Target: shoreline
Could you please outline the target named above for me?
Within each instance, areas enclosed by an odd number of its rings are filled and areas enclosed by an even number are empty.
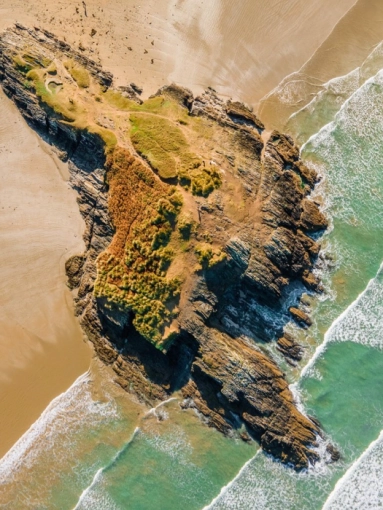
[[[74,313],[71,293],[67,287],[64,266],[65,261],[72,253],[80,253],[83,249],[82,233],[84,227],[73,192],[63,178],[65,167],[59,172],[58,162],[49,155],[49,149],[26,124],[17,109],[0,91],[0,108],[2,120],[0,131],[0,172],[2,184],[0,192],[0,230],[2,249],[0,253],[0,288],[2,293],[0,348],[0,432],[2,439],[0,447],[0,457],[4,454],[38,417],[53,398],[67,389],[77,377],[88,369],[92,352],[83,339],[83,334]]]
[[[246,3],[234,25],[230,24],[232,7],[225,1],[215,2],[213,11],[206,14],[201,5],[193,7],[190,2],[170,6],[167,0],[156,2],[147,0],[144,8],[126,8],[122,0],[110,10],[100,2],[93,3],[87,17],[81,11],[73,22],[73,14],[78,3],[72,1],[60,4],[38,2],[32,5],[23,1],[12,8],[0,0],[0,31],[17,21],[30,25],[39,25],[67,38],[68,43],[86,47],[85,54],[100,61],[108,69],[114,73],[116,84],[125,84],[132,80],[146,86],[143,98],[174,79],[198,92],[211,83],[218,83],[217,90],[221,95],[232,95],[255,105],[266,89],[272,88],[289,71],[303,63],[324,39],[320,26],[313,35],[307,22],[303,35],[293,27],[281,33],[277,43],[282,46],[287,39],[292,39],[289,49],[293,56],[282,65],[275,60],[272,28],[265,45],[263,32],[257,40],[245,33],[246,44],[265,47],[262,57],[266,62],[270,58],[266,74],[260,75],[261,64],[244,48],[245,59],[241,58],[240,68],[253,70],[241,77],[241,86],[237,89],[237,70],[235,46],[237,41],[236,32],[251,15],[255,22],[261,13],[253,11],[251,2]],[[29,245],[37,249],[33,257],[25,256],[21,244],[17,253],[10,251],[8,263],[13,269],[25,263],[31,272],[36,266],[36,259],[44,258],[44,264],[56,264],[60,269],[50,281],[45,281],[50,298],[46,300],[37,317],[25,316],[19,322],[19,307],[29,310],[36,306],[36,295],[26,304],[19,296],[27,292],[24,279],[19,283],[20,288],[11,293],[12,302],[0,319],[5,334],[1,345],[4,368],[0,391],[0,405],[7,409],[0,423],[0,430],[3,434],[0,455],[9,449],[56,395],[67,389],[76,377],[87,370],[91,354],[88,345],[81,346],[83,335],[73,313],[72,297],[66,286],[64,263],[71,255],[82,252],[82,237],[83,227],[73,191],[64,190],[73,205],[73,217],[82,224],[68,226],[67,241],[62,240],[60,256],[42,253],[35,240],[40,238],[34,231]],[[40,165],[43,160],[50,161],[47,176],[53,171],[57,180],[68,174],[59,161],[53,162],[48,149],[40,145],[36,155]],[[300,12],[297,23],[307,15],[314,23],[316,8],[313,2],[304,10],[305,3],[297,1],[289,14],[292,19]],[[327,13],[327,24],[333,26],[353,2],[349,0],[343,0],[331,14]],[[18,121],[14,115],[9,123],[16,122],[32,146],[38,138],[17,115]],[[277,7],[273,4],[268,12],[264,7],[258,22],[260,27],[265,25],[264,19]],[[28,163],[27,151],[18,150],[19,168]],[[10,244],[17,240],[10,215]],[[16,355],[13,343],[9,338],[18,338],[21,346]],[[254,93],[254,83],[261,79],[263,85]],[[91,28],[96,25],[98,32],[94,38],[90,35]],[[40,284],[50,272],[42,269]],[[36,215],[42,214],[39,203],[33,210]],[[194,61],[185,62],[185,54],[193,55]],[[13,281],[14,276],[9,280],[3,277],[3,286],[7,290],[7,282]],[[57,208],[64,207],[63,200],[57,198]],[[223,77],[218,71],[223,64],[226,73]],[[218,58],[217,64],[211,69],[209,62]],[[222,37],[228,37],[227,43],[221,48]],[[185,19],[190,19],[183,37]],[[102,30],[98,28],[100,20],[105,20]],[[12,140],[7,150],[11,151],[15,146]],[[52,223],[48,206],[47,222]],[[301,37],[306,37],[306,45],[301,45]],[[126,36],[128,23],[133,29]],[[18,196],[15,205],[20,208],[20,197]],[[34,284],[38,279],[33,275],[30,283]],[[31,215],[26,206],[25,214],[27,218]],[[281,28],[277,23],[275,30],[280,32]],[[201,58],[198,69],[194,65]],[[9,352],[14,352],[14,357],[9,358]],[[74,348],[79,356],[73,357]],[[257,32],[251,24],[251,32]],[[131,45],[133,51],[125,51]],[[62,310],[63,301],[67,307]],[[0,146],[2,141],[0,129]]]
[[[268,127],[280,130],[286,129],[286,124],[291,116],[310,102],[314,95],[320,91],[323,85],[333,79],[344,76],[361,66],[375,47],[383,40],[383,31],[380,21],[383,14],[383,5],[376,0],[358,0],[349,11],[345,13],[334,27],[330,34],[304,64],[294,72],[287,76],[272,90],[261,99],[258,112]],[[358,26],[358,33],[354,28]]]

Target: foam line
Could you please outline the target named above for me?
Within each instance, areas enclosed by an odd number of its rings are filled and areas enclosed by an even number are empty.
[[[371,443],[368,447],[361,455],[351,466],[346,472],[343,477],[339,479],[335,486],[333,490],[329,495],[322,509],[323,510],[330,510],[333,503],[336,502],[336,497],[341,493],[343,488],[347,487],[347,483],[351,480],[354,474],[355,474],[362,463],[370,454],[373,450],[375,446],[382,442],[383,442],[383,429],[378,438]],[[365,481],[368,483],[368,480]]]
[[[22,458],[27,453],[30,448],[33,448],[33,442],[44,434],[49,423],[60,411],[63,406],[70,402],[71,394],[75,389],[88,381],[89,371],[77,378],[70,388],[53,399],[37,420],[30,427],[12,447],[0,460],[0,481],[4,478],[9,476],[9,473],[18,469],[23,465]]]
[[[91,483],[82,493],[75,507],[74,506],[74,510],[77,510],[82,503],[85,499],[87,495],[99,480],[104,470],[104,468],[100,468],[96,473]]]
[[[88,495],[98,482],[100,481],[102,474],[110,469],[127,449],[131,444],[140,430],[140,428],[136,427],[131,437],[127,443],[116,453],[111,461],[106,465],[98,470],[94,476],[92,481],[89,486],[85,488],[81,494],[79,499],[76,505],[72,510],[78,510],[81,508],[81,504],[85,502]],[[149,410],[145,413],[144,418],[152,414],[156,414],[157,409],[166,404],[178,398],[172,397],[161,402],[154,407]]]
[[[328,345],[331,340],[331,335],[336,326],[356,307],[362,298],[370,289],[373,284],[376,280],[383,268],[383,264],[382,262],[375,277],[369,281],[366,287],[348,307],[337,317],[326,332],[324,336],[324,340],[316,349],[313,355],[305,366],[302,370],[300,375],[300,379],[301,379],[307,376],[310,370],[318,359],[321,357],[326,350]]]
[[[151,414],[157,415],[156,414],[157,409],[158,409],[164,405],[172,401],[177,400],[177,398],[175,397],[170,397],[170,398],[166,400],[161,402],[154,407],[149,410],[144,416],[145,417],[150,415]]]
[[[244,471],[257,456],[261,450],[262,449],[258,450],[256,454],[245,463],[241,468],[237,474],[228,484],[221,488],[221,490],[219,494],[206,506],[201,510],[207,510],[211,509],[232,486],[241,476]]]
[[[324,132],[331,132],[332,128],[335,127],[337,118],[360,91],[369,84],[373,84],[377,76],[381,74],[383,71],[383,70],[377,72],[374,76],[365,81],[357,90],[346,99],[339,109],[336,115],[334,120],[324,126],[316,133],[311,136],[302,146],[300,151],[302,154],[307,145],[311,143]]]
[[[98,470],[94,476],[90,485],[83,490],[77,503],[73,510],[79,510],[80,506],[85,500],[87,496],[93,488],[99,481],[103,473],[111,467],[118,459],[122,453],[126,451],[126,450],[132,442],[139,431],[139,427],[136,427],[129,441],[116,453],[111,462],[106,465]]]

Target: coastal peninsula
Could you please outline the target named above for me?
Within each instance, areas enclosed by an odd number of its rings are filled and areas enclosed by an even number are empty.
[[[280,349],[292,364],[300,358],[300,349],[283,328],[291,319],[308,328],[311,318],[300,308],[297,293],[321,291],[321,285],[312,271],[321,246],[311,236],[327,227],[326,219],[309,197],[319,177],[301,162],[294,140],[278,132],[266,133],[262,122],[243,103],[221,100],[212,88],[195,98],[189,90],[170,84],[146,101],[140,100],[141,88],[135,84],[115,88],[112,75],[47,31],[17,25],[3,34],[0,41],[0,84],[35,130],[55,147],[61,159],[68,162],[73,188],[77,191],[80,210],[87,225],[85,236],[86,251],[69,259],[66,264],[69,284],[73,290],[77,315],[99,358],[114,369],[117,383],[150,406],[180,391],[184,407],[195,407],[211,425],[228,434],[237,430],[245,440],[257,439],[265,450],[299,469],[318,458],[315,448],[319,430],[318,424],[299,413],[280,367],[261,349],[265,342],[277,341]]]

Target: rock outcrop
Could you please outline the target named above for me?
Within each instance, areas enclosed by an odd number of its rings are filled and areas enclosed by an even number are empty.
[[[303,326],[310,326],[310,317],[297,307],[297,294],[322,289],[312,270],[321,246],[309,235],[326,228],[326,220],[310,197],[318,176],[300,160],[298,149],[290,137],[273,131],[265,142],[261,135],[264,127],[251,110],[241,103],[221,100],[211,88],[195,99],[190,91],[174,85],[161,89],[153,98],[143,102],[138,96],[142,90],[135,85],[115,90],[112,76],[48,32],[19,26],[5,32],[0,41],[0,78],[3,89],[38,133],[59,149],[62,158],[69,162],[72,186],[77,190],[79,207],[86,224],[86,253],[71,258],[66,265],[70,288],[75,289],[76,313],[99,358],[114,369],[117,383],[150,405],[176,391],[182,391],[184,407],[195,407],[211,425],[228,434],[237,429],[243,438],[254,437],[266,451],[299,469],[318,459],[315,447],[320,427],[298,411],[281,369],[263,352],[262,343],[275,341],[286,356],[297,362],[302,353],[283,328],[292,317]]]
[[[297,362],[301,361],[303,354],[303,347],[298,344],[291,335],[285,332],[284,336],[277,340],[277,348],[285,357],[289,364],[295,367]]]

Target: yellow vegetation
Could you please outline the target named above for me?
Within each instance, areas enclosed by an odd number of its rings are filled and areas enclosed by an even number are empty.
[[[152,167],[156,170],[163,179],[168,179],[177,177],[177,166],[182,163],[182,157],[188,146],[185,138],[181,131],[172,123],[168,120],[158,116],[131,114],[130,119],[132,124],[131,137],[133,143],[138,153],[147,159]]]
[[[205,166],[205,162],[195,154],[190,152],[188,143],[182,131],[172,122],[167,119],[153,115],[137,114],[130,114],[130,120],[132,124],[131,139],[138,153],[145,158],[163,179],[173,179],[178,178],[181,185],[191,190],[194,195],[207,196],[222,183],[220,174],[214,166]]]
[[[185,214],[179,216],[178,223],[178,229],[180,233],[182,239],[186,240],[190,240],[191,235],[196,228],[196,224],[193,220],[190,215],[183,215]]]
[[[217,247],[213,247],[213,246],[207,243],[201,243],[195,247],[195,252],[197,256],[198,261],[203,269],[211,268],[212,267],[226,259],[226,255],[221,249]]]
[[[116,232],[110,248],[98,258],[98,276],[95,288],[96,297],[106,297],[108,301],[123,310],[132,312],[134,325],[138,332],[158,347],[163,348],[163,334],[165,327],[175,315],[171,311],[176,303],[174,299],[179,293],[180,282],[176,279],[166,279],[166,271],[173,257],[173,253],[168,246],[182,202],[182,198],[175,188],[166,186],[156,179],[151,171],[124,149],[116,148],[107,158],[107,180],[110,187],[109,198],[109,209]]]
[[[73,60],[67,60],[64,64],[64,66],[68,71],[77,84],[81,88],[88,88],[90,85],[90,77],[88,71],[78,64]]]
[[[170,325],[178,312],[177,303],[181,282],[176,278],[167,278],[167,270],[175,255],[194,249],[201,267],[210,268],[225,258],[220,249],[206,242],[196,247],[190,241],[197,225],[186,210],[180,215],[183,202],[182,196],[176,187],[160,180],[151,169],[155,170],[161,178],[182,186],[193,194],[207,196],[222,184],[220,171],[192,151],[188,141],[189,133],[195,147],[197,138],[210,136],[209,128],[199,119],[189,117],[186,109],[170,98],[158,96],[139,104],[112,90],[104,91],[88,72],[73,60],[64,61],[64,65],[74,81],[69,81],[59,62],[28,54],[14,56],[14,66],[25,78],[24,87],[34,90],[41,102],[55,113],[59,121],[79,131],[83,130],[98,136],[104,141],[106,158],[106,177],[109,188],[109,211],[115,232],[111,245],[97,260],[97,278],[94,291],[97,298],[106,300],[107,306],[114,307],[131,314],[136,330],[160,349],[164,349],[174,337],[174,329]],[[136,150],[149,164],[150,168],[120,145],[130,146],[130,141]],[[99,118],[110,118],[111,129],[104,128]],[[165,331],[173,331],[168,337],[164,339]]]

